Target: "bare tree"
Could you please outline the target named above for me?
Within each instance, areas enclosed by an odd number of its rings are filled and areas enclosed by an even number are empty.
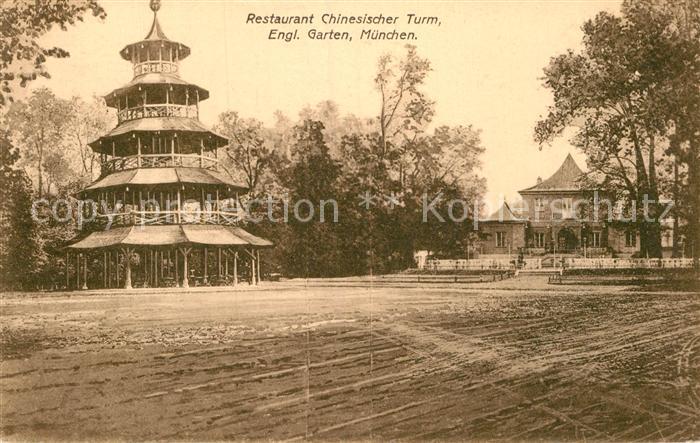
[[[388,54],[381,56],[378,63],[378,73],[374,80],[376,88],[380,95],[380,112],[379,116],[380,142],[383,157],[388,154],[390,144],[399,133],[406,139],[411,139],[423,130],[426,124],[430,122],[434,114],[434,101],[429,100],[419,88],[424,82],[427,75],[431,70],[429,61],[418,56],[415,46],[406,45],[407,52],[404,58],[397,62],[392,55]]]
[[[88,182],[95,178],[99,163],[98,154],[92,150],[88,144],[107,132],[116,122],[113,114],[100,97],[93,97],[92,102],[85,102],[81,97],[72,97],[71,104],[70,118],[65,132],[66,140],[79,161],[79,167]]]
[[[55,96],[53,92],[46,88],[42,88],[34,91],[26,101],[17,102],[12,105],[6,116],[7,126],[11,131],[14,144],[19,149],[21,157],[20,164],[34,171],[39,198],[50,191],[51,181],[45,187],[46,175],[44,169],[46,160],[49,153],[63,148],[63,133],[68,124],[70,116],[70,103]]]
[[[262,177],[266,170],[271,166],[271,162],[274,157],[274,152],[266,141],[264,135],[264,129],[261,122],[254,119],[243,119],[235,111],[227,111],[219,115],[219,124],[215,127],[217,131],[229,138],[229,144],[225,150],[226,155],[236,170],[241,172],[251,194],[255,195]]]

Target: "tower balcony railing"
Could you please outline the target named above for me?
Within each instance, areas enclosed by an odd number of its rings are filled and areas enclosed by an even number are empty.
[[[101,164],[101,176],[116,172],[132,169],[141,168],[189,167],[215,170],[219,170],[219,159],[196,154],[143,154],[121,157],[115,157]]]
[[[96,220],[99,226],[105,227],[166,225],[186,224],[207,225],[224,225],[233,226],[237,225],[245,219],[245,211],[190,210],[184,209],[182,210],[159,210],[155,211],[133,210],[122,212],[106,214],[100,214],[96,216]]]
[[[144,74],[151,73],[169,73],[176,74],[178,71],[178,64],[174,62],[162,60],[163,61],[147,61],[134,64],[134,77]]]
[[[141,118],[164,117],[179,117],[198,118],[198,111],[197,106],[193,105],[167,104],[149,104],[140,106],[121,109],[118,113],[118,123]]]

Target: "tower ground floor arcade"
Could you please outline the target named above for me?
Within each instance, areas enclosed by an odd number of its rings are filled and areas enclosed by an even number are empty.
[[[65,252],[65,286],[70,289],[166,287],[213,286],[235,286],[243,282],[253,285],[258,284],[264,271],[261,258],[261,249],[272,246],[271,242],[251,234],[241,228],[231,226],[167,225],[163,226],[132,226],[94,232],[68,246]]]
[[[108,248],[100,250],[67,250],[65,257],[65,287],[69,289],[120,288],[128,289],[137,288],[211,286],[236,286],[242,283],[256,285],[263,279],[260,249],[212,247],[203,247],[195,245],[150,248],[136,247]]]

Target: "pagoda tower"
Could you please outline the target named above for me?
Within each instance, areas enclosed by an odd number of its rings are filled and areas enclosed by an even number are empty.
[[[97,218],[66,250],[66,286],[75,288],[100,287],[108,288],[161,287],[238,284],[240,273],[253,285],[260,281],[260,249],[272,246],[271,242],[248,233],[240,226],[245,222],[238,198],[248,190],[232,178],[218,161],[218,150],[229,144],[226,138],[210,130],[199,121],[199,104],[210,96],[207,90],[180,78],[178,64],[190,54],[190,48],[167,38],[158,21],[159,0],[151,0],[153,23],[146,37],[141,41],[127,45],[120,52],[121,57],[133,64],[134,79],[104,97],[107,105],[117,110],[118,124],[113,130],[89,145],[101,157],[101,176],[78,194],[84,202],[95,202]]]

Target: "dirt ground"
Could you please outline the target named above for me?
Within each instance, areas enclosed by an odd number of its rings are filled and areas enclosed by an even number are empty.
[[[626,288],[547,286],[545,277],[526,277],[488,284],[416,287],[318,281],[267,283],[256,290],[95,292],[64,294],[5,294],[0,301],[1,350],[0,375],[1,439],[5,440],[279,440],[283,439],[424,440],[685,440],[700,439],[700,293],[644,293]]]

